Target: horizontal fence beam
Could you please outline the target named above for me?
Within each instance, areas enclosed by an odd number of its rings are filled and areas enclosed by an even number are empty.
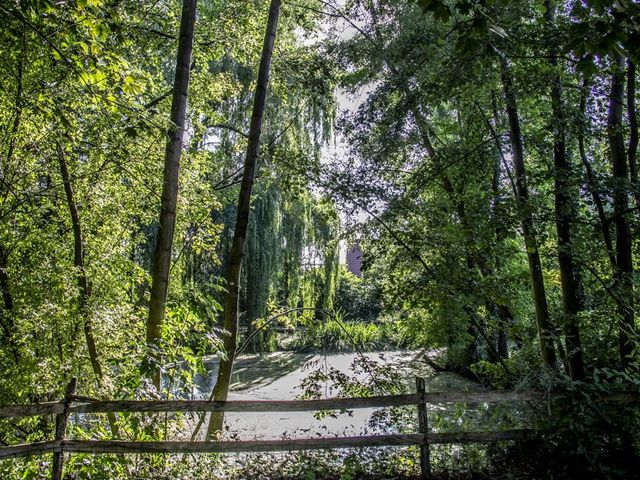
[[[47,442],[40,442],[29,444],[5,447],[0,447],[0,460],[38,455],[49,453],[62,452],[62,441],[49,441]]]
[[[22,418],[31,416],[54,415],[62,413],[64,409],[64,402],[44,402],[46,403],[41,403],[26,405],[16,405],[0,406],[0,418]]]
[[[520,441],[532,438],[533,430],[521,429],[519,430],[493,431],[463,432],[429,432],[427,435],[428,444],[448,444],[471,443],[479,443],[505,441]]]
[[[85,441],[69,440],[65,441],[63,447],[65,452],[86,453],[233,453],[269,452],[345,448],[396,446],[408,446],[421,444],[425,436],[421,434],[392,435],[299,439],[269,440],[194,442],[178,442],[174,441],[154,442],[100,441]]]
[[[278,400],[234,401],[221,402],[201,400],[187,401],[183,400],[163,401],[126,400],[122,401],[95,401],[71,405],[71,412],[76,413],[137,412],[210,412],[214,411],[235,412],[273,412],[308,411],[409,406],[421,403],[436,404],[462,402],[471,403],[518,401],[530,401],[543,400],[545,395],[535,392],[508,392],[446,392],[369,397],[359,398],[333,398],[329,399],[282,401]]]
[[[326,438],[271,440],[234,441],[208,442],[134,442],[112,441],[83,441],[69,440],[64,442],[63,447],[65,452],[86,453],[243,453],[348,448],[398,446],[410,446],[421,445],[424,441],[424,434],[396,434],[392,435],[361,436]],[[531,432],[527,430],[514,430],[502,432],[463,432],[429,433],[427,437],[429,443],[437,444],[479,442],[489,442],[513,440],[521,440],[531,437]]]
[[[215,411],[234,412],[277,412],[330,410],[364,408],[396,407],[414,405],[419,403],[434,404],[459,403],[496,403],[512,401],[531,401],[560,400],[567,397],[557,395],[549,397],[540,392],[530,391],[519,392],[515,391],[485,391],[481,392],[427,392],[423,394],[412,394],[356,398],[339,398],[308,400],[283,400],[229,401],[223,402],[200,400],[169,400],[165,401],[149,400],[102,401],[76,397],[70,407],[70,413],[151,412],[211,412]],[[0,418],[19,418],[43,415],[55,415],[63,412],[64,406],[63,402],[47,402],[37,404],[0,406]],[[632,403],[640,401],[640,393],[630,392],[620,392],[601,397],[594,397],[590,399],[606,402]]]
[[[352,448],[396,446],[412,446],[423,445],[425,438],[424,434],[395,434],[393,435],[359,436],[326,438],[238,441],[189,442],[172,441],[146,442],[87,440],[72,440],[45,442],[0,448],[0,459],[5,459],[59,452],[100,454],[153,453],[247,453]],[[488,431],[470,432],[445,432],[439,433],[431,432],[427,434],[427,443],[434,444],[482,443],[489,442],[523,440],[531,438],[532,430],[510,430],[499,432]]]
[[[339,409],[389,407],[415,405],[421,401],[421,396],[417,394],[409,394],[405,395],[384,396],[360,398],[341,398],[310,400],[281,401],[277,400],[235,401],[228,401],[224,402],[200,400],[188,401],[181,400],[169,401],[99,401],[72,405],[71,412],[76,413],[136,412],[210,412],[214,411],[235,412],[274,412],[331,410]]]
[[[457,403],[495,403],[513,401],[542,401],[547,398],[543,393],[532,391],[480,391],[478,392],[426,392],[422,401],[428,404]]]

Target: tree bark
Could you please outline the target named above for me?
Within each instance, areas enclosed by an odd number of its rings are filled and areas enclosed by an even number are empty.
[[[607,217],[601,195],[601,188],[596,178],[588,158],[586,151],[584,139],[584,133],[587,127],[586,120],[587,81],[585,78],[583,85],[580,101],[580,122],[577,136],[579,152],[581,159],[585,169],[587,180],[589,190],[596,208],[605,245],[612,270],[615,271],[617,263],[612,239],[611,235],[610,222]]]
[[[87,307],[90,292],[88,279],[85,268],[83,239],[80,218],[70,177],[64,153],[60,146],[58,156],[59,166],[71,219],[74,239],[74,266],[77,270],[76,275],[79,293],[78,300],[78,314],[81,319],[90,362],[93,371],[99,388],[102,388],[104,381],[104,374],[96,345],[92,322]],[[111,413],[107,415],[112,433],[116,434],[117,430],[115,414]]]
[[[537,327],[543,363],[548,367],[554,369],[556,368],[556,355],[553,343],[553,332],[550,322],[543,275],[536,235],[531,214],[529,210],[529,196],[520,123],[515,95],[513,89],[513,82],[508,61],[504,56],[500,56],[501,66],[501,78],[510,130],[511,150],[512,159],[516,176],[516,187],[518,208],[520,213],[524,240],[530,271]]]
[[[629,123],[629,128],[628,161],[632,192],[636,202],[640,207],[640,193],[638,183],[637,153],[638,145],[638,125],[636,103],[636,69],[635,64],[631,59],[627,59],[627,115]]]
[[[550,50],[549,61],[553,71],[552,76],[551,90],[553,138],[555,213],[557,236],[557,250],[561,285],[563,308],[563,325],[566,347],[566,361],[570,377],[574,380],[582,380],[584,376],[584,368],[581,345],[578,313],[580,308],[578,271],[574,262],[574,250],[572,242],[572,220],[575,216],[575,200],[572,195],[571,179],[572,169],[566,154],[566,126],[561,79],[555,47],[551,46]],[[548,30],[552,30],[554,25],[554,8],[550,0],[545,0],[546,9],[545,18]]]
[[[224,338],[225,357],[220,359],[219,371],[214,389],[214,400],[224,402],[227,398],[237,345],[239,287],[241,270],[249,218],[251,198],[259,150],[263,116],[270,73],[270,69],[280,12],[281,0],[272,0],[271,2],[256,86],[248,143],[241,186],[238,201],[236,221],[226,278],[227,282],[227,292],[224,299],[224,329],[227,333]],[[206,437],[209,441],[216,433],[221,431],[223,422],[223,412],[214,412],[211,416]]]
[[[476,333],[480,335],[485,341],[491,361],[500,363],[507,373],[508,369],[504,361],[507,357],[507,344],[506,330],[501,327],[507,324],[511,318],[511,314],[507,306],[498,306],[491,298],[486,298],[485,303],[488,310],[496,315],[502,335],[498,335],[499,339],[497,343],[492,341],[486,331],[486,327],[482,323],[471,305],[467,305],[466,310],[469,315],[471,324],[468,333],[474,340],[468,345],[465,357],[472,361],[464,368],[477,361],[477,346]],[[460,198],[456,188],[447,174],[443,173],[442,177],[443,187],[454,207],[458,218],[463,228],[465,236],[465,254],[467,267],[470,272],[477,269],[482,277],[487,278],[494,274],[487,264],[486,259],[479,253],[474,245],[474,235],[464,201]],[[429,129],[418,109],[414,107],[412,113],[422,141],[422,145],[439,171],[442,166],[429,135]],[[477,332],[472,331],[477,328]]]
[[[9,190],[6,172],[13,160],[17,142],[17,136],[21,123],[23,111],[23,101],[24,85],[23,81],[24,65],[26,58],[26,39],[24,30],[21,36],[21,53],[17,63],[17,82],[13,120],[9,134],[9,143],[5,161],[0,160],[0,197],[5,198]],[[14,306],[13,297],[11,293],[8,272],[9,248],[4,244],[0,242],[0,291],[3,300],[4,310],[0,310],[0,325],[16,363],[18,363],[20,354],[19,349],[14,337],[15,332],[14,317]]]
[[[628,210],[628,188],[629,184],[627,158],[625,150],[622,128],[624,79],[623,75],[624,57],[619,56],[613,66],[607,127],[614,183],[614,222],[616,230],[616,257],[617,265],[616,272],[617,294],[619,298],[618,310],[619,320],[619,345],[621,361],[623,368],[628,368],[632,356],[636,335],[634,320],[632,240],[627,218]]]
[[[499,224],[498,202],[500,185],[501,167],[501,163],[505,163],[504,155],[501,141],[490,121],[485,118],[491,134],[495,139],[497,153],[494,163],[494,169],[491,187],[493,197],[490,210],[491,218],[494,228],[496,243],[499,244],[503,241],[504,234],[503,229]],[[494,304],[493,308],[497,308],[496,317],[498,319],[497,332],[497,351],[499,358],[504,359],[508,358],[508,337],[509,325],[513,324],[513,316],[509,308],[504,305]],[[497,112],[497,105],[495,99],[495,95],[492,94],[492,113],[497,126],[498,117]],[[499,270],[502,262],[500,256],[496,256],[495,263]]]
[[[9,252],[4,245],[0,244],[0,292],[3,301],[0,310],[0,327],[6,343],[8,345],[15,362],[18,363],[19,359],[19,351],[14,336],[15,331],[13,319],[13,313],[14,305],[13,298],[9,286],[9,278],[7,273]]]
[[[196,12],[196,0],[183,0],[182,13],[170,119],[172,124],[169,129],[165,153],[161,207],[158,236],[154,254],[151,294],[147,324],[146,337],[148,351],[145,367],[151,374],[153,382],[157,389],[161,387],[160,352],[160,345],[162,334],[162,324],[164,319],[169,280],[169,275],[176,218],[179,172],[186,117],[188,91],[190,76],[190,68]]]

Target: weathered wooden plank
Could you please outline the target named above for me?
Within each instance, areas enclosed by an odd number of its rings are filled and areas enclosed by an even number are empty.
[[[41,403],[26,405],[12,405],[0,406],[0,418],[20,418],[32,416],[53,415],[62,413],[64,409],[64,402],[45,402]]]
[[[277,440],[203,442],[179,442],[173,441],[151,442],[103,441],[72,440],[44,442],[0,448],[0,459],[14,458],[56,452],[99,453],[241,453],[310,450],[323,449],[422,445],[424,441],[424,434],[399,434],[391,435]],[[439,433],[429,432],[427,437],[429,444],[443,444],[523,440],[531,437],[531,430],[511,430],[500,432],[443,432]]]
[[[63,447],[65,452],[91,453],[237,453],[287,451],[387,446],[406,446],[422,444],[424,438],[423,434],[398,434],[392,435],[300,439],[242,441],[198,442],[177,442],[173,441],[153,442],[103,441],[90,441],[68,440],[64,442]]]
[[[545,394],[538,392],[487,391],[483,392],[427,392],[423,394],[415,394],[359,398],[340,398],[313,400],[275,401],[236,401],[220,402],[176,400],[170,401],[138,401],[134,400],[114,401],[94,401],[74,396],[74,401],[70,409],[72,413],[141,412],[203,412],[220,411],[233,412],[308,411],[402,406],[415,405],[421,402],[431,404],[454,403],[496,403],[510,401],[538,401],[545,400]],[[30,416],[61,414],[64,409],[64,402],[48,402],[36,404],[0,406],[0,418],[20,418]],[[640,401],[640,393],[622,392],[592,399],[597,401],[630,403]],[[563,397],[556,395],[550,398],[557,401]]]
[[[108,441],[91,441],[69,440],[62,443],[64,451],[69,452],[98,454],[103,453],[240,453],[286,451],[344,448],[353,448],[387,446],[401,446],[422,445],[424,441],[424,434],[398,434],[390,435],[278,440],[232,441],[208,442],[180,442],[172,441],[150,442]],[[500,432],[461,432],[427,433],[428,443],[441,444],[503,441],[512,440],[523,440],[531,437],[531,430],[512,430]]]
[[[339,398],[312,400],[278,401],[233,401],[221,402],[201,400],[191,401],[99,401],[73,405],[70,411],[76,413],[135,412],[209,412],[214,411],[237,412],[306,411],[364,408],[385,407],[415,405],[420,399],[420,395],[415,394],[358,398]]]
[[[503,441],[524,440],[531,438],[532,430],[510,430],[497,432],[493,431],[463,432],[431,432],[427,433],[427,439],[430,444],[445,444],[468,443],[477,443]]]
[[[545,395],[535,392],[526,392],[496,391],[494,392],[432,392],[400,395],[358,398],[339,398],[312,400],[274,401],[234,401],[220,402],[201,400],[187,401],[183,400],[163,401],[130,400],[118,401],[95,401],[77,404],[71,407],[71,411],[77,413],[101,413],[113,411],[120,412],[206,412],[217,411],[234,412],[309,411],[343,409],[389,407],[415,405],[421,402],[433,404],[442,403],[469,402],[467,403],[543,400]]]
[[[49,441],[47,442],[43,442],[5,447],[0,447],[0,460],[15,458],[52,453],[61,450],[61,441]]]

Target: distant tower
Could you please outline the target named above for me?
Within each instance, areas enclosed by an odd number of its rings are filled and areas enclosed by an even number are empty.
[[[356,240],[353,246],[347,250],[347,254],[346,258],[347,266],[348,271],[357,277],[362,277],[362,259],[363,253],[360,247],[360,240]]]

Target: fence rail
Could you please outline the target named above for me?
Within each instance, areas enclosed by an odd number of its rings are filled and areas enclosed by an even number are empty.
[[[539,401],[557,399],[562,397],[550,397],[536,391],[426,392],[424,379],[416,378],[416,393],[362,398],[338,398],[314,400],[276,401],[228,401],[224,402],[192,400],[158,401],[135,400],[113,401],[102,401],[75,395],[75,379],[70,383],[64,400],[37,404],[0,406],[0,418],[22,418],[31,416],[56,415],[56,440],[0,448],[0,460],[53,453],[52,480],[62,480],[65,453],[115,454],[138,453],[237,453],[289,451],[390,446],[419,446],[422,477],[426,479],[430,476],[429,445],[444,444],[524,440],[531,437],[532,431],[526,430],[457,432],[429,432],[427,404],[468,403],[499,403],[513,401]],[[88,414],[126,412],[151,413],[183,412],[290,412],[389,407],[417,406],[419,432],[412,434],[389,434],[385,435],[241,441],[186,442],[176,441],[138,442],[114,440],[73,440],[65,438],[68,418],[71,413]],[[598,400],[609,402],[640,402],[640,393],[623,392],[603,397]]]
[[[146,412],[151,413],[178,412],[211,412],[215,411],[234,412],[278,412],[332,410],[339,409],[393,407],[416,405],[420,403],[431,404],[458,403],[458,402],[471,403],[518,401],[540,401],[546,399],[542,393],[530,391],[521,392],[509,391],[488,391],[484,392],[432,392],[359,398],[336,398],[313,400],[287,400],[228,401],[224,402],[200,400],[148,401],[140,400],[104,401],[75,396],[71,397],[70,413]],[[25,405],[0,406],[0,418],[20,418],[34,416],[62,414],[66,405],[63,401]],[[639,397],[632,394],[619,394],[620,401]]]

